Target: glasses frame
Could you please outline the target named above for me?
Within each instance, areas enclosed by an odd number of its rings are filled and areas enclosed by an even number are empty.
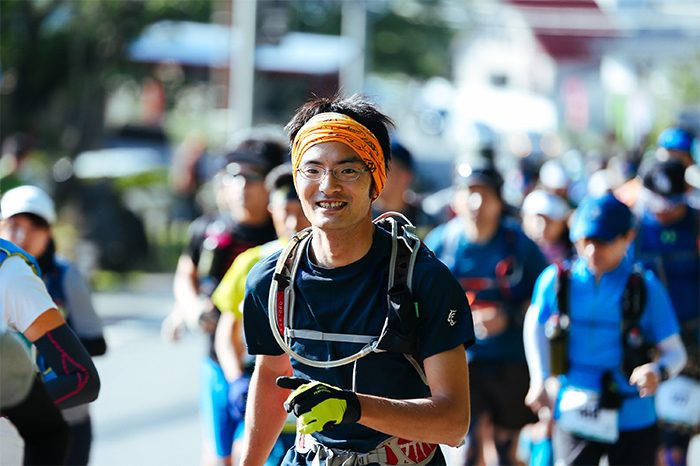
[[[355,167],[339,166],[331,169],[312,165],[294,170],[303,178],[312,182],[320,182],[330,174],[339,182],[350,183],[357,181],[363,173],[371,172],[371,170],[366,167],[359,169],[356,176],[352,179],[344,179],[338,176],[337,171],[341,171],[348,168],[353,168]],[[320,171],[318,178],[310,177],[304,172],[304,168],[312,168]]]

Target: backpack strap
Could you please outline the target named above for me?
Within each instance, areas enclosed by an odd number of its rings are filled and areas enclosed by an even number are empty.
[[[621,326],[621,335],[623,351],[623,358],[622,369],[624,374],[631,375],[634,368],[651,361],[650,352],[652,347],[643,334],[640,323],[647,301],[647,291],[644,279],[644,269],[641,263],[636,262],[633,266],[623,291],[620,304],[622,313]]]
[[[557,306],[555,311],[549,318],[545,324],[545,334],[549,342],[549,346],[550,352],[549,356],[550,374],[557,375],[567,374],[569,367],[568,341],[570,326],[570,298],[569,294],[570,286],[570,268],[567,262],[556,263],[557,271],[557,279],[555,283],[556,301]]]

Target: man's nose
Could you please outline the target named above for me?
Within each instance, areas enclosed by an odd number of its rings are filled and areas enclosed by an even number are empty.
[[[326,170],[319,181],[319,186],[322,191],[332,190],[336,189],[339,184],[338,180],[336,179],[331,170]]]

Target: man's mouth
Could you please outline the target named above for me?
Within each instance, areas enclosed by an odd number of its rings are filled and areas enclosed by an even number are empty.
[[[316,203],[316,205],[324,209],[335,210],[339,209],[345,206],[347,202],[337,201],[320,201]]]

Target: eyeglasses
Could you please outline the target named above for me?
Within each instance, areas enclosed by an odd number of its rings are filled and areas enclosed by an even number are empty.
[[[313,166],[306,166],[296,170],[302,177],[310,181],[319,182],[330,172],[336,180],[343,182],[353,182],[359,179],[362,173],[369,172],[370,170],[366,168],[361,169],[353,167],[338,167],[331,169]]]

